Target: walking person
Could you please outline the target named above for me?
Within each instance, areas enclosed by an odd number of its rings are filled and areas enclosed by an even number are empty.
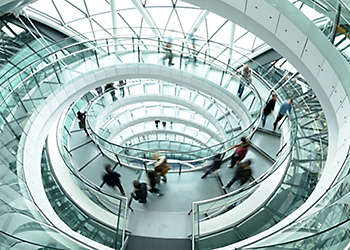
[[[131,195],[131,197],[138,201],[140,203],[147,203],[147,184],[145,183],[141,183],[137,180],[133,181],[134,190]]]
[[[78,123],[80,129],[84,129],[85,132],[87,136],[89,136],[86,126],[86,118],[87,112],[85,111],[86,112],[82,112],[78,111],[77,114],[77,119],[79,120]]]
[[[237,148],[236,149],[234,153],[231,157],[231,164],[229,168],[233,168],[234,167],[236,163],[238,163],[242,160],[243,160],[246,155],[247,154],[250,143],[246,138],[247,137],[242,137],[240,143],[233,146],[229,149]]]
[[[214,156],[214,162],[209,166],[207,171],[205,173],[201,178],[203,179],[206,178],[207,175],[217,170],[221,167],[222,163],[221,154],[218,154]]]
[[[158,130],[159,126],[160,120],[155,120],[154,123],[155,121],[155,125]]]
[[[263,110],[262,117],[262,127],[264,127],[265,126],[267,117],[274,109],[277,98],[277,94],[273,93],[275,94],[272,94],[272,97],[266,105]]]
[[[151,171],[147,171],[147,174],[148,178],[150,187],[149,192],[158,194],[159,196],[163,195],[159,192],[161,191],[156,187],[158,183],[159,185],[160,179],[160,174],[153,170],[149,170]]]
[[[174,65],[175,64],[171,61],[173,60],[172,43],[173,39],[170,37],[169,37],[167,42],[165,44],[165,49],[164,47],[165,52],[165,56],[162,58],[163,62],[164,65],[165,60],[168,59],[168,66]]]
[[[275,122],[273,124],[273,129],[275,132],[278,122],[286,115],[287,111],[289,116],[290,116],[291,109],[293,101],[293,99],[291,98],[289,98],[288,101],[284,101],[280,107],[278,115],[276,118]]]
[[[118,173],[112,170],[112,166],[110,164],[106,164],[105,167],[106,172],[103,177],[103,181],[109,186],[113,187],[117,186],[120,192],[124,197],[125,195],[125,193],[123,187],[122,187],[120,179],[121,175]]]
[[[104,90],[105,92],[110,91],[111,97],[112,97],[112,101],[115,102],[117,99],[115,93],[114,83],[112,82],[105,85],[105,90]]]
[[[120,80],[119,83],[120,96],[123,98],[124,98],[125,94],[124,86],[126,85],[126,81],[124,80]]]
[[[198,30],[195,28],[188,36],[188,38],[191,42],[192,46],[192,49],[190,54],[192,54],[194,62],[195,64],[197,60],[196,44],[196,39],[194,35],[194,33]]]
[[[153,158],[156,160],[155,165],[155,172],[160,174],[161,178],[162,181],[166,183],[167,182],[167,178],[166,176],[167,172],[172,168],[168,165],[167,166],[166,157],[164,156],[159,156],[158,152],[153,155]]]
[[[251,178],[252,174],[251,164],[251,160],[247,160],[238,164],[238,167],[237,167],[233,177],[230,181],[225,187],[225,189],[226,189],[230,188],[235,181],[240,180],[240,184],[241,186],[247,182]]]
[[[243,94],[244,89],[246,84],[249,85],[251,83],[252,79],[252,74],[251,70],[248,65],[249,64],[245,64],[242,69],[241,73],[240,73],[242,77],[241,76],[240,83],[237,93],[238,97],[241,98]]]

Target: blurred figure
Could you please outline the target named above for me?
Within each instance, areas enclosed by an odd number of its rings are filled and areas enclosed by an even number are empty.
[[[154,123],[155,121],[155,125],[158,130],[159,126],[160,120],[155,120]]]
[[[133,198],[141,203],[147,203],[147,184],[145,183],[141,183],[137,180],[136,180],[134,181],[133,182],[134,190],[132,194],[131,193],[132,198]]]
[[[278,123],[284,116],[288,112],[289,117],[290,115],[291,109],[293,101],[293,99],[291,98],[289,98],[288,101],[284,101],[280,107],[278,115],[274,123],[273,124],[273,129],[275,132]]]
[[[163,128],[166,128],[166,121],[164,121],[162,122]]]
[[[240,180],[240,184],[241,186],[247,182],[252,177],[251,160],[247,160],[238,164],[238,166],[235,171],[233,178],[230,181],[225,187],[225,189],[226,189],[230,188],[235,181]]]
[[[149,184],[151,188],[148,190],[152,193],[155,193],[161,195],[160,192],[161,191],[157,188],[156,187],[157,183],[158,185],[160,181],[160,174],[153,170],[149,171],[148,170],[147,174],[149,182]]]
[[[103,91],[102,87],[101,86],[96,88],[95,89],[98,95],[101,95]]]
[[[103,177],[103,181],[109,186],[113,187],[113,189],[116,185],[120,191],[120,192],[124,197],[125,195],[125,193],[120,181],[120,179],[121,175],[118,173],[112,170],[112,166],[110,164],[106,164],[105,167],[106,172]]]
[[[168,59],[168,66],[174,65],[173,61],[172,63],[173,58],[172,45],[173,40],[170,36],[165,44],[165,49],[164,47],[165,52],[165,56],[162,58],[163,62],[164,65],[165,60]]]
[[[159,156],[159,154],[158,153],[154,153],[152,156],[152,158],[156,160],[155,165],[155,172],[160,174],[162,181],[166,183],[167,181],[166,175],[167,173],[171,168],[168,164],[167,166],[166,157],[164,156]]]
[[[110,92],[112,99],[113,102],[117,100],[115,93],[114,83],[112,82],[105,85],[105,92],[110,91]]]
[[[265,125],[267,116],[274,110],[275,105],[277,97],[277,94],[273,93],[275,94],[272,94],[272,97],[266,105],[264,109],[263,108],[262,121],[262,126],[264,127]]]
[[[88,132],[86,128],[86,118],[87,112],[85,111],[86,112],[82,112],[78,111],[77,114],[77,119],[79,120],[78,123],[80,129],[84,129],[85,132],[87,136],[89,136]]]
[[[243,160],[247,153],[249,148],[250,142],[245,138],[247,137],[242,137],[240,143],[233,146],[229,149],[237,148],[236,149],[235,153],[231,156],[231,166],[228,168],[233,168],[235,164],[241,162],[239,161]]]
[[[204,179],[208,174],[212,173],[220,168],[222,164],[221,154],[218,154],[214,156],[214,162],[209,166],[207,171],[205,173],[201,178]]]
[[[120,96],[123,98],[124,98],[125,94],[124,86],[126,85],[126,81],[124,80],[120,80],[119,83]]]
[[[191,42],[193,51],[192,49],[191,52],[193,53],[191,53],[193,57],[194,63],[196,63],[197,59],[196,44],[196,39],[194,35],[194,34],[197,30],[197,28],[196,28],[192,30],[194,31],[193,32],[189,34],[188,38]]]
[[[252,79],[252,74],[251,70],[248,65],[249,64],[245,64],[242,69],[241,73],[240,73],[242,77],[241,76],[240,83],[237,94],[239,98],[241,98],[243,94],[244,89],[246,84],[249,85],[251,83]]]

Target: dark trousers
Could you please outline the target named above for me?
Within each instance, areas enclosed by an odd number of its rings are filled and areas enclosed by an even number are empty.
[[[230,181],[226,186],[226,188],[230,188],[233,183],[239,179],[238,175],[234,175],[232,179]]]
[[[218,168],[219,170],[219,168],[211,166],[210,168],[209,166],[209,168],[201,178],[203,179],[209,174],[217,170]]]
[[[124,195],[125,193],[123,188],[120,182],[117,182],[116,185],[118,188],[120,192],[120,193]]]
[[[240,83],[237,94],[239,98],[241,98],[245,87],[243,82],[241,80]]]
[[[284,115],[280,113],[278,113],[278,115],[274,123],[273,122],[274,130],[276,130],[277,125],[280,120],[284,117]]]
[[[231,157],[231,166],[228,168],[233,168],[237,162],[240,158],[240,156],[238,154],[234,153]]]
[[[262,126],[264,127],[266,123],[267,114],[266,116],[264,112],[263,111],[262,118]]]
[[[240,180],[240,184],[241,186],[249,180],[249,178],[245,178],[242,176],[237,175],[239,174],[235,174],[234,176],[226,186],[226,188],[230,188],[233,183],[238,180]]]

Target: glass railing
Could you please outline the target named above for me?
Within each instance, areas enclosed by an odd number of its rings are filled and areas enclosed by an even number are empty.
[[[82,98],[72,104],[68,110],[62,117],[64,117],[64,123],[61,122],[57,131],[57,138],[61,138],[58,144],[61,155],[66,165],[70,171],[71,177],[77,186],[88,196],[90,200],[103,209],[116,216],[116,228],[114,229],[109,228],[104,225],[100,226],[101,228],[98,232],[99,239],[91,238],[94,240],[111,247],[121,248],[125,240],[126,227],[128,219],[128,198],[124,196],[112,195],[105,192],[98,186],[85,179],[79,172],[73,164],[69,147],[70,143],[71,129],[75,121],[77,112],[88,105],[90,93],[88,93]],[[72,223],[67,216],[60,214],[61,210],[62,200],[71,207],[78,211],[78,213],[83,214],[80,217],[84,218],[84,223],[88,223],[88,221],[92,221],[92,224],[97,225],[101,223],[96,220],[87,217],[84,213],[84,208],[75,208],[79,205],[76,205],[66,197],[65,192],[60,190],[59,186],[49,174],[47,177],[51,181],[48,185],[51,193],[52,187],[56,187],[54,195],[60,200],[57,202],[53,199],[49,199],[53,204],[53,206],[59,216],[62,216],[69,226]],[[88,234],[81,233],[85,236],[90,236],[89,232]],[[102,236],[103,232],[105,232],[106,236]],[[57,203],[60,205],[55,209]],[[59,190],[60,194],[56,195]],[[72,230],[76,230],[73,226]],[[92,233],[93,237],[96,234]],[[72,214],[74,211],[70,211]]]
[[[254,182],[258,183],[257,187],[252,184],[244,189],[240,189],[232,193],[206,201],[202,201],[193,203],[193,247],[197,249],[207,249],[222,247],[247,238],[265,230],[276,224],[297,209],[308,197],[315,187],[320,177],[325,163],[328,144],[326,134],[320,134],[315,136],[318,125],[318,121],[306,115],[316,108],[317,100],[312,100],[308,105],[308,98],[312,93],[309,87],[303,90],[297,84],[290,82],[286,88],[286,84],[275,85],[286,77],[283,75],[275,75],[276,82],[266,83],[266,85],[273,84],[276,92],[284,98],[294,97],[298,104],[293,105],[294,119],[291,120],[291,137],[284,140],[294,143],[294,148],[283,147],[279,157],[271,170],[272,172],[282,163],[285,158],[290,158],[289,166],[279,186],[271,197],[269,197],[256,213],[245,219],[241,220],[238,223],[230,225],[228,222],[226,227],[219,232],[215,231],[205,235],[201,235],[200,229],[202,223],[217,216],[233,208],[249,197],[252,192],[250,189],[259,187],[260,181],[264,180],[268,175],[263,176]],[[309,124],[312,129],[304,128],[303,123]],[[303,93],[309,93],[310,95],[303,95]],[[240,194],[236,199],[236,193]],[[314,108],[310,111],[310,106]]]
[[[349,243],[350,234],[348,230],[349,226],[349,209],[348,205],[349,193],[349,175],[348,175],[330,189],[322,198],[318,200],[316,206],[318,209],[313,213],[308,215],[297,222],[265,240],[263,239],[248,246],[253,249],[258,248],[260,249],[277,247],[286,248],[301,248],[306,246],[310,249],[344,249]],[[345,165],[349,165],[349,158],[347,158]]]
[[[88,194],[91,199],[98,202],[99,206],[103,207],[111,213],[115,215],[115,226],[105,225],[85,212],[84,208],[80,208],[78,204],[76,204],[68,198],[68,195],[61,188],[59,184],[52,175],[46,149],[44,149],[42,157],[42,175],[44,188],[52,207],[58,215],[71,229],[88,238],[103,245],[116,249],[120,249],[123,245],[125,234],[126,217],[127,198],[117,197],[117,198],[95,190],[82,182],[82,180],[72,174],[72,177],[78,186],[79,185]]]
[[[69,62],[76,65],[88,60],[81,69],[89,70],[97,68],[100,66],[109,65],[108,56],[113,56],[107,48],[114,45],[113,40],[103,39],[98,41],[77,43],[69,45],[54,52],[47,53],[47,62],[41,58],[32,61],[18,72],[8,78],[3,80],[1,84],[1,93],[3,96],[3,100],[0,104],[2,133],[1,142],[2,146],[1,151],[1,155],[4,163],[14,170],[19,177],[23,176],[21,163],[21,159],[16,157],[16,150],[23,151],[23,146],[18,144],[19,138],[25,139],[25,135],[24,126],[30,126],[33,120],[29,119],[29,114],[37,114],[39,105],[45,103],[44,99],[51,94],[55,95],[55,91],[59,88],[62,83],[84,74],[85,71],[81,72],[77,71],[60,74],[66,69]],[[134,43],[126,44],[132,50],[133,46],[136,48],[134,52],[136,56],[131,62],[141,62],[142,54],[140,45],[134,42],[137,39],[131,39]],[[197,57],[199,61],[207,62],[205,60],[213,59],[206,54]],[[223,62],[216,61],[221,67],[222,72],[226,72],[227,65]],[[100,50],[96,51],[95,48],[91,48],[92,44],[100,49],[106,49],[100,55]],[[175,56],[175,59],[180,60],[180,68],[184,69],[184,65],[181,66],[181,53],[179,57]],[[25,113],[23,119],[19,119],[19,112]],[[161,48],[159,44],[152,40],[155,44],[154,48]],[[30,199],[29,193],[22,193]],[[232,146],[233,141],[224,147]],[[174,52],[182,50],[176,50],[174,44]],[[224,81],[220,81],[221,86]],[[17,101],[22,99],[22,103]],[[158,53],[158,49],[154,51]]]
[[[109,110],[107,114],[103,111],[108,104],[106,103],[105,96],[110,94],[106,92],[106,94],[98,97],[92,103],[87,112],[88,113],[87,124],[90,129],[91,135],[104,149],[107,144],[107,150],[113,154],[123,155],[126,151],[129,156],[139,157],[142,158],[145,154],[148,159],[153,152],[158,151],[169,158],[180,159],[187,155],[191,163],[195,163],[197,159],[214,155],[218,148],[223,147],[216,140],[212,140],[212,145],[204,149],[191,149],[186,146],[186,150],[176,149],[178,150],[163,150],[167,147],[160,149],[150,150],[146,148],[139,148],[135,146],[129,147],[110,142],[109,136],[113,135],[113,139],[117,136],[114,131],[119,130],[118,132],[123,134],[123,138],[127,137],[125,130],[120,131],[119,127],[123,127],[123,119],[118,117],[124,115],[126,111],[125,107],[120,107],[124,112],[117,112],[117,110]],[[211,98],[202,94],[204,96],[209,100],[210,108],[215,110],[214,114],[217,122],[227,134],[221,136],[224,138],[231,138],[228,142],[234,138],[239,137],[239,133],[240,127],[238,118],[233,117],[233,111],[229,111],[226,107],[222,106],[219,101],[211,100]],[[253,117],[257,117],[260,113],[261,105],[252,105],[259,102],[257,97],[248,103],[252,104],[251,112],[253,112]],[[211,132],[217,134],[217,129],[213,123],[208,128],[214,130]],[[128,88],[133,88],[138,83],[128,83]],[[189,93],[187,97],[191,97],[191,91],[187,89]],[[197,123],[195,121],[189,120],[189,123]],[[181,100],[183,97],[176,96],[176,98]],[[140,106],[139,109],[144,109],[146,106]],[[185,102],[190,102],[191,100],[184,99]],[[221,116],[227,118],[221,120]],[[109,126],[103,126],[106,122]],[[250,95],[250,91],[248,91],[247,96]],[[257,120],[254,120],[254,124],[256,124]],[[200,121],[207,118],[203,117]],[[195,111],[191,110],[189,111],[192,113]],[[173,126],[176,127],[176,121]],[[218,106],[214,109],[213,106]],[[186,110],[181,111],[186,113]],[[99,125],[96,125],[97,121]],[[187,125],[191,127],[191,124]],[[103,129],[98,128],[103,127]]]

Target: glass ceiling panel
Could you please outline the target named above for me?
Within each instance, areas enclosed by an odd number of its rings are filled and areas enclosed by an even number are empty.
[[[62,30],[66,29],[80,33],[92,33],[85,36],[89,39],[106,37],[112,36],[112,18],[110,0],[103,0],[99,1],[93,0],[39,0],[29,5],[30,7],[25,10],[30,17],[31,12],[31,8],[40,12],[49,19],[55,19],[58,23],[65,22],[66,26],[62,23]],[[199,16],[204,11],[197,7],[180,1],[162,0],[147,0],[141,1],[144,5],[146,10],[151,16],[157,27],[150,27],[162,29],[159,31],[166,37],[171,36],[175,38],[174,42],[181,43],[194,26]],[[155,33],[150,28],[139,10],[135,8],[131,0],[126,0],[122,1],[116,1],[116,7],[118,11],[116,15],[117,33],[120,36],[135,36],[134,32],[143,37],[154,37]],[[200,23],[198,29],[195,33],[195,37],[206,40],[211,38],[213,42],[218,42],[228,46],[230,45],[232,23],[221,17],[213,13],[209,13],[202,23]],[[239,47],[238,53],[233,53],[233,61],[241,58],[240,52],[247,55],[263,44],[264,42],[251,33],[244,35],[247,31],[238,25],[235,25],[235,31],[233,37],[235,41],[234,47]],[[220,56],[220,59],[229,57],[229,53],[221,54],[222,49],[215,48],[210,45],[209,54],[214,57]],[[312,15],[315,19],[321,15],[311,8],[304,5],[301,9],[305,9],[306,15]],[[201,41],[196,41],[196,48],[202,48],[202,52],[207,51],[207,44]],[[163,31],[164,27],[169,30]],[[175,9],[173,6],[173,1],[175,4]]]
[[[162,30],[164,29],[167,23],[172,10],[171,8],[147,8],[147,9],[149,13],[152,17],[157,27]],[[161,33],[163,33],[162,31]]]
[[[84,5],[84,0],[63,0],[63,1],[70,2],[72,4],[81,10],[84,10],[82,11],[86,12],[85,3]],[[60,1],[62,1],[62,0],[57,0]],[[58,1],[56,0],[54,0],[56,1]]]
[[[30,5],[30,6],[35,9],[50,16],[55,19],[59,22],[61,22],[60,16],[59,15],[51,1],[37,1]]]
[[[53,2],[59,11],[59,15],[64,19],[62,20],[66,23],[76,19],[83,18],[84,18],[85,9],[80,10],[74,7],[65,1],[59,0],[58,2],[57,0]],[[87,21],[85,18],[85,22]]]
[[[126,26],[128,25],[132,27],[139,27],[141,26],[142,16],[138,10],[134,9],[129,9],[131,10],[124,10],[119,12],[119,13],[123,18],[124,19],[123,22],[124,25],[122,26]],[[120,24],[117,23],[118,27]]]
[[[158,6],[156,7],[163,6],[172,7],[173,5],[172,1],[170,0],[161,0],[163,1],[155,0],[146,0],[145,2],[145,6],[147,7],[154,6]]]
[[[86,1],[87,8],[90,15],[92,15],[98,13],[109,12],[111,9],[110,5],[105,1],[101,0],[99,1]],[[121,1],[116,1],[116,5],[120,4],[118,3],[123,1]]]
[[[203,10],[197,9],[191,9],[181,8],[177,8],[177,12],[181,21],[181,23],[183,28],[186,33],[190,32],[192,26],[200,14]]]
[[[172,11],[166,26],[165,27],[166,30],[172,31],[176,31],[181,32],[179,35],[182,33],[183,35],[184,36],[185,36],[184,33],[185,32],[183,28],[182,23],[180,22],[175,10],[173,11]],[[164,36],[171,36],[171,33],[169,32],[164,32]]]

